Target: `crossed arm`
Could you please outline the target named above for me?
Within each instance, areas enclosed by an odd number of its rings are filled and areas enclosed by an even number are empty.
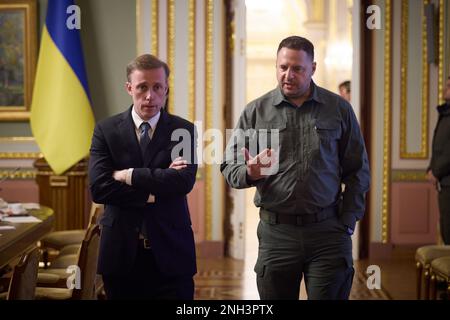
[[[121,170],[115,170],[113,159],[104,135],[100,127],[97,126],[94,131],[90,153],[89,175],[90,181],[90,189],[94,201],[98,203],[127,206],[143,206],[150,200],[151,195],[160,196],[168,196],[185,195],[191,191],[195,182],[197,164],[190,164],[184,159],[178,158],[173,160],[168,168],[133,168],[131,175],[126,183],[127,174],[131,171],[127,169]],[[194,140],[190,142],[194,147]]]

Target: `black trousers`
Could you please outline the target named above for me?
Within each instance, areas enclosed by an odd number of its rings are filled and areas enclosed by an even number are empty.
[[[104,288],[108,300],[147,300],[151,299],[172,300],[193,300],[194,294],[194,282],[192,276],[172,276],[162,273],[157,266],[152,250],[145,249],[140,245],[133,268],[127,275],[103,275]]]
[[[348,299],[352,284],[354,273],[352,255],[352,244],[351,237],[347,234],[346,229],[336,216],[321,222],[300,226],[284,224],[271,224],[260,220],[258,227],[259,249],[257,262],[254,269],[257,274],[257,283],[260,299],[267,300],[283,299],[288,300],[298,300],[301,280],[304,276],[308,299],[312,300],[323,299],[329,300],[340,299]]]
[[[445,245],[450,245],[450,187],[443,186],[440,191],[438,196],[438,200],[440,215],[440,228],[441,236],[443,241]]]

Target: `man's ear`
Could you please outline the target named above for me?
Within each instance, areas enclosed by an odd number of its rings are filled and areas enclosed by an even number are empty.
[[[312,74],[310,75],[314,75],[314,74],[316,70],[316,64],[317,66],[316,62],[313,62],[312,65]]]
[[[165,102],[163,107],[164,111],[168,112],[169,95],[169,88],[167,85],[166,89]]]
[[[132,95],[132,86],[130,82],[126,82],[125,84],[125,88],[128,94],[131,95]]]

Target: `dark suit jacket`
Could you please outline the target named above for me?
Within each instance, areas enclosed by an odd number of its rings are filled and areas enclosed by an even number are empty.
[[[196,271],[195,246],[186,196],[192,189],[195,182],[197,167],[194,157],[196,144],[194,136],[194,125],[179,117],[171,115],[161,110],[161,115],[146,155],[147,163],[144,162],[136,135],[130,107],[127,111],[99,122],[95,128],[90,151],[89,173],[90,189],[94,202],[105,204],[105,212],[100,221],[102,229],[99,252],[98,274],[119,275],[129,272],[134,262],[138,246],[139,234],[143,221],[146,225],[151,245],[158,265],[163,273],[170,275],[194,275]],[[186,169],[178,170],[168,168],[172,161],[171,154],[173,147],[179,148],[179,142],[186,143],[191,152],[189,159],[191,162]],[[114,180],[112,176],[114,171],[135,167],[132,177],[132,186]],[[156,203],[146,203],[150,193],[156,196]],[[177,141],[170,141],[174,130]],[[189,133],[188,138],[185,134],[177,135],[180,128],[182,133]],[[185,159],[190,154],[185,154]]]

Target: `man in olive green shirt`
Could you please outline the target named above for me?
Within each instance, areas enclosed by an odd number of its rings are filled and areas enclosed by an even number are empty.
[[[314,59],[314,48],[311,42],[301,37],[293,36],[285,39],[279,45],[276,64],[278,87],[252,102],[244,110],[237,124],[234,135],[227,145],[221,170],[229,185],[234,188],[247,188],[256,185],[255,205],[260,208],[260,222],[258,228],[259,249],[256,267],[258,289],[261,299],[298,299],[301,280],[304,276],[309,299],[348,299],[354,271],[353,267],[351,238],[356,222],[363,217],[365,206],[365,194],[369,189],[370,177],[367,155],[359,126],[350,104],[339,96],[315,85],[312,79],[316,66]],[[342,183],[346,189],[342,193]]]

